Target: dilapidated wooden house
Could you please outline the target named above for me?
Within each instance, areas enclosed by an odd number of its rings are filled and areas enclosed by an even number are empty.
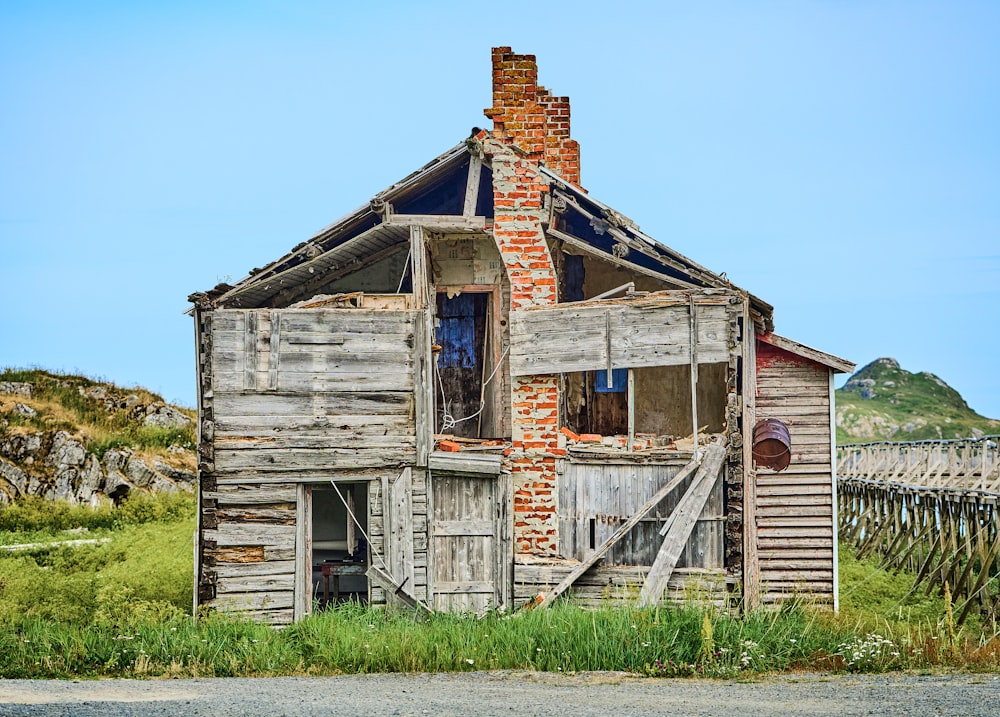
[[[746,606],[801,595],[836,604],[836,536],[832,375],[853,369],[851,363],[773,334],[772,306],[642,233],[634,222],[580,188],[578,144],[570,137],[569,102],[538,86],[535,57],[493,50],[493,129],[474,134],[274,262],[235,284],[192,295],[199,372],[200,476],[196,603],[282,625],[345,596],[375,603],[399,600],[437,610],[513,608],[568,592],[583,602],[624,599],[652,602],[689,596]],[[752,434],[763,419],[781,420],[777,462],[762,450],[755,465]]]

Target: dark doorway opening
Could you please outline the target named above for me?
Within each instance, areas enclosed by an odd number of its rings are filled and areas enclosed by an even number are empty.
[[[493,366],[491,358],[492,294],[484,292],[463,292],[451,296],[441,291],[436,298],[437,320],[435,343],[441,348],[436,357],[437,385],[437,404],[435,432],[476,439],[493,431],[488,411],[483,410],[490,401],[485,385]]]

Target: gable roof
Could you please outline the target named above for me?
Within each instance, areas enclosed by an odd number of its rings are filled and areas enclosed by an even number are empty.
[[[481,170],[470,172],[471,163],[480,161],[482,146],[472,137],[451,148],[411,174],[375,195],[372,200],[316,233],[282,257],[260,269],[255,269],[234,285],[220,284],[210,291],[191,294],[190,302],[209,301],[217,306],[258,307],[288,291],[305,289],[308,284],[326,284],[361,267],[365,263],[408,249],[410,226],[419,224],[436,231],[463,232],[488,231],[493,212],[491,172],[488,161],[482,161]],[[549,228],[549,235],[584,243],[597,255],[615,256],[615,244],[624,244],[631,253],[628,262],[684,288],[724,288],[741,290],[728,280],[642,233],[634,222],[542,165],[539,172],[550,183],[552,204],[563,216]],[[761,316],[766,329],[770,329],[773,306],[750,294],[752,308]],[[478,199],[473,217],[462,212],[473,181],[477,182]]]

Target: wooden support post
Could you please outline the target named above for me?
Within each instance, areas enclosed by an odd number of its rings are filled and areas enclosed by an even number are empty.
[[[427,254],[423,227],[411,226],[410,232],[411,281],[415,308],[418,312],[414,329],[414,345],[416,380],[415,399],[416,467],[426,467],[433,444],[434,418],[434,391],[432,353],[430,296],[427,266]]]
[[[634,369],[629,367],[627,381],[627,409],[628,413],[627,420],[627,429],[628,433],[627,442],[627,450],[630,452],[634,450],[635,432],[635,380]]]
[[[693,426],[693,451],[697,453],[699,446],[698,432],[699,428],[697,405],[697,386],[698,378],[697,345],[698,340],[696,310],[694,295],[690,293],[689,298],[690,373],[692,422]]]

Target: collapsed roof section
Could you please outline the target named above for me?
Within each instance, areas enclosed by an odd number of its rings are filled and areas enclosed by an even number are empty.
[[[431,231],[454,233],[487,233],[492,229],[493,205],[492,171],[476,134],[373,197],[371,201],[294,247],[288,254],[265,267],[254,271],[233,286],[222,284],[207,292],[190,295],[189,301],[231,308],[281,307],[309,294],[310,287],[319,288],[364,266],[409,248],[409,226],[420,225]],[[634,222],[543,165],[541,175],[548,180],[548,238],[680,288],[715,288],[738,289],[728,280],[644,234]],[[773,306],[751,295],[751,305],[765,331],[772,330]]]

